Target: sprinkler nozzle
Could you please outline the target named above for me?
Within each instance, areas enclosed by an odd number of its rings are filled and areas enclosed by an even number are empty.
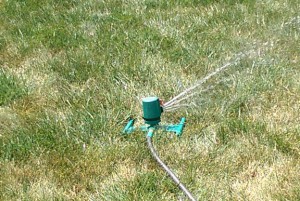
[[[164,107],[164,103],[166,103],[161,99],[159,99],[160,106],[163,108]]]

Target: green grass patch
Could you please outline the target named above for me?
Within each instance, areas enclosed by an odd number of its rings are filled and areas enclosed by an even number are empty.
[[[155,95],[167,101],[211,72],[229,62],[232,66],[203,84],[203,89],[210,87],[207,91],[181,102],[197,106],[162,114],[162,123],[176,123],[183,115],[188,120],[182,138],[177,138],[172,134],[157,131],[154,138],[154,144],[160,155],[199,200],[297,200],[299,196],[299,129],[299,79],[300,31],[299,4],[296,0],[288,1],[252,1],[248,0],[194,1],[183,0],[161,1],[152,0],[138,1],[65,1],[51,0],[41,1],[31,0],[25,1],[11,0],[1,2],[0,9],[0,115],[0,200],[176,200],[182,198],[182,194],[154,161],[147,148],[144,133],[138,132],[122,137],[121,132],[129,117],[135,117],[138,125],[143,124],[140,101],[142,97]],[[248,54],[244,58],[241,53]]]
[[[6,105],[25,95],[26,95],[27,91],[25,87],[22,83],[23,82],[19,80],[15,77],[11,75],[10,75],[3,70],[0,70],[0,92],[1,90],[0,99],[0,106]]]

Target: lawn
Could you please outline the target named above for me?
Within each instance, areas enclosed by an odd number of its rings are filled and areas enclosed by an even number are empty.
[[[122,130],[130,117],[136,118],[138,126],[142,124],[141,98],[148,96],[158,96],[166,102],[220,67],[229,63],[230,67],[210,79],[195,90],[204,92],[182,102],[194,106],[163,113],[161,123],[177,123],[183,116],[188,120],[183,134],[179,139],[171,133],[160,132],[154,133],[153,142],[161,157],[170,167],[198,200],[300,200],[300,14],[300,3],[296,0],[219,0],[173,0],[169,1],[147,0],[43,0],[0,0],[0,200],[174,200],[185,199],[183,194],[158,165],[147,148],[145,133],[137,132],[122,136]]]

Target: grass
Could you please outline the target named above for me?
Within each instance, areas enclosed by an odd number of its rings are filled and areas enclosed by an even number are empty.
[[[17,79],[12,76],[7,75],[2,69],[0,72],[0,81],[1,89],[0,87],[1,92],[0,101],[0,105],[3,106],[8,103],[11,102],[26,94],[26,89],[21,85]]]
[[[0,200],[176,200],[183,198],[183,194],[169,179],[149,154],[143,133],[137,132],[129,136],[122,136],[121,132],[129,116],[137,117],[138,124],[142,124],[141,117],[140,98],[153,94],[167,101],[212,71],[234,58],[237,53],[253,50],[254,54],[242,59],[225,72],[210,80],[205,87],[224,80],[213,89],[192,100],[200,107],[163,114],[162,121],[176,123],[183,115],[188,119],[183,136],[179,140],[171,135],[159,132],[154,136],[154,143],[161,156],[199,200],[300,200],[299,97],[300,91],[299,44],[300,28],[299,5],[297,1],[226,1],[158,1],[154,0],[134,1],[60,1],[54,0],[40,1],[30,0],[26,1],[12,0],[0,2],[0,125]]]

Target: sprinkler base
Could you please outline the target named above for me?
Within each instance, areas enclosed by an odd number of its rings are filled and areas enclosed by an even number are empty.
[[[168,132],[174,132],[177,136],[181,136],[185,125],[185,118],[181,118],[181,120],[179,124],[162,125],[158,125],[160,124],[154,126],[148,125],[144,125],[139,127],[135,127],[134,124],[134,119],[129,120],[129,121],[123,130],[123,134],[129,134],[136,130],[138,130],[142,131],[147,132],[151,129],[155,130],[157,129],[161,129]]]

